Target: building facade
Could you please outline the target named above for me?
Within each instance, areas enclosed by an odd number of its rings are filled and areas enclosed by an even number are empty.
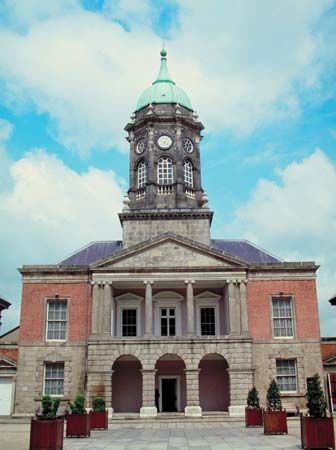
[[[284,262],[246,241],[211,239],[210,229],[213,213],[209,208],[207,196],[202,186],[200,148],[203,126],[195,112],[186,93],[174,83],[168,72],[166,51],[162,49],[159,76],[140,97],[135,111],[125,129],[130,148],[130,182],[123,209],[119,216],[123,233],[122,241],[94,242],[55,265],[24,266],[20,269],[23,285],[15,411],[17,415],[31,413],[44,394],[61,396],[63,403],[84,392],[88,407],[95,396],[103,396],[115,413],[137,412],[142,417],[156,417],[159,412],[184,412],[186,416],[200,417],[206,411],[226,411],[231,415],[242,415],[249,389],[255,384],[264,404],[269,383],[274,377],[279,382],[285,407],[305,406],[306,379],[322,371],[319,322],[316,289],[316,265],[312,262]]]

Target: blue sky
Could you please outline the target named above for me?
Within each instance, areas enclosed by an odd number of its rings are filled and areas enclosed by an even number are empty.
[[[336,152],[336,2],[332,0],[262,0],[240,1],[210,0],[206,3],[196,0],[165,1],[135,0],[57,0],[50,2],[39,0],[0,0],[0,293],[14,304],[4,315],[4,331],[19,323],[20,277],[16,269],[23,264],[53,263],[92,240],[117,239],[121,234],[117,216],[128,181],[128,150],[123,129],[135,106],[138,96],[155,79],[159,66],[159,54],[163,38],[167,49],[169,69],[176,83],[186,90],[205,127],[202,149],[203,186],[207,190],[211,208],[216,212],[211,233],[218,238],[246,238],[287,260],[314,260],[320,265],[318,287],[322,335],[336,335],[336,311],[326,300],[336,292]]]

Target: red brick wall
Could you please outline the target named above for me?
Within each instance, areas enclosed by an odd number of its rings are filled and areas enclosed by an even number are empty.
[[[333,356],[336,355],[336,339],[334,343],[322,342],[321,345],[322,359],[324,360],[328,359]]]
[[[91,285],[88,283],[47,284],[41,283],[25,283],[23,287],[20,326],[20,333],[19,342],[23,343],[44,341],[45,334],[46,298],[55,298],[56,293],[61,298],[68,298],[68,342],[84,342],[90,333],[91,321]]]
[[[298,339],[313,338],[320,338],[319,320],[315,280],[297,280],[289,281],[277,280],[253,281],[249,280],[247,287],[248,299],[248,305],[249,327],[252,337],[256,339],[267,340],[272,337],[270,301],[270,296],[279,294],[281,291],[286,295],[292,295],[294,298],[294,306],[296,322],[296,331]]]
[[[14,361],[17,361],[18,357],[18,348],[1,348],[1,343],[0,346],[0,356],[4,356]]]

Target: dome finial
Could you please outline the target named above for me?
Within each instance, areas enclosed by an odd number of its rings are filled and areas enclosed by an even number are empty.
[[[162,43],[162,49],[160,53],[161,57],[161,59],[166,58],[167,54],[167,52],[165,48],[164,41]]]

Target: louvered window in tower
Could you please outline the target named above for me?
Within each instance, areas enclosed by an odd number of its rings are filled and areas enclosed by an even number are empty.
[[[171,159],[167,157],[163,157],[159,159],[158,164],[158,169],[157,176],[158,184],[163,185],[169,185],[173,183],[174,182],[173,171],[173,164]]]
[[[137,171],[138,184],[138,188],[140,189],[145,187],[147,179],[147,167],[145,162],[143,161],[139,163]]]
[[[185,161],[184,164],[184,182],[186,186],[192,188],[193,186],[193,167],[191,162],[189,161]]]

